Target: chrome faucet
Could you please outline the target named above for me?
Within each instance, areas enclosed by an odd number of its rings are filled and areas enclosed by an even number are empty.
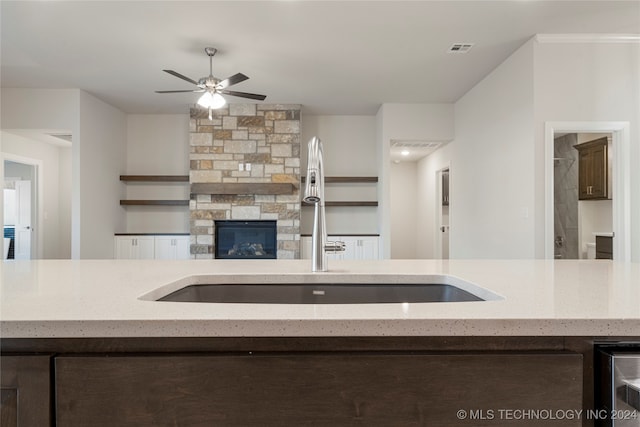
[[[308,144],[308,156],[307,171],[304,202],[314,204],[314,218],[312,234],[312,272],[319,272],[327,271],[327,253],[335,253],[345,251],[345,246],[344,242],[334,241],[328,241],[327,236],[325,221],[324,181],[323,158],[322,144],[319,138],[313,137]]]

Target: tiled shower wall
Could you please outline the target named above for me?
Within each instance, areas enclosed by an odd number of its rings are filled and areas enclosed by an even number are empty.
[[[291,259],[300,257],[300,105],[259,104],[228,104],[224,109],[213,110],[212,120],[208,120],[208,111],[196,108],[191,108],[190,131],[190,183],[295,183],[293,193],[284,195],[264,195],[248,194],[236,195],[192,194],[190,202],[191,258],[210,259],[214,257],[214,220],[277,220],[277,258]],[[251,170],[246,170],[246,163],[251,165]]]
[[[554,238],[555,242],[554,249],[556,258],[567,259],[579,259],[579,249],[578,198],[578,152],[574,147],[577,143],[577,134],[567,134],[554,140]]]

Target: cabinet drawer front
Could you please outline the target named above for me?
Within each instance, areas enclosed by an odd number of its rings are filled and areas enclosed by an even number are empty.
[[[559,410],[582,408],[582,355],[565,353],[527,354],[425,354],[351,353],[281,354],[265,355],[225,355],[73,357],[58,357],[55,364],[57,426],[244,426],[295,426],[299,425],[344,426],[350,425],[389,426],[435,425],[440,426],[522,426],[522,421],[496,418],[489,420],[476,419],[472,422],[457,415],[460,409],[499,416],[497,410],[506,408]],[[580,426],[581,420],[567,420],[562,426]],[[556,425],[553,421],[540,420],[535,426]]]

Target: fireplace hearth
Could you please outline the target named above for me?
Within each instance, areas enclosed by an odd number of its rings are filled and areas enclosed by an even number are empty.
[[[215,250],[214,254],[216,259],[276,259],[277,255],[277,221],[273,220],[220,220],[215,222]]]

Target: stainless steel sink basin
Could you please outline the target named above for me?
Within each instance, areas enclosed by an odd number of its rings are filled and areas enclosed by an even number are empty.
[[[315,275],[278,275],[257,277],[248,275],[232,276],[213,276],[192,276],[164,286],[140,297],[141,300],[169,302],[221,303],[273,304],[355,304],[476,302],[491,300],[499,300],[503,298],[486,289],[453,276],[443,275],[415,276],[372,275],[365,278],[346,275],[327,277]]]
[[[329,283],[320,285],[290,284],[271,284],[267,285],[245,284],[215,284],[193,285],[185,287],[157,300],[159,301],[225,303],[255,303],[278,304],[350,304],[443,302],[484,301],[482,298],[451,285],[443,284],[340,284]]]

